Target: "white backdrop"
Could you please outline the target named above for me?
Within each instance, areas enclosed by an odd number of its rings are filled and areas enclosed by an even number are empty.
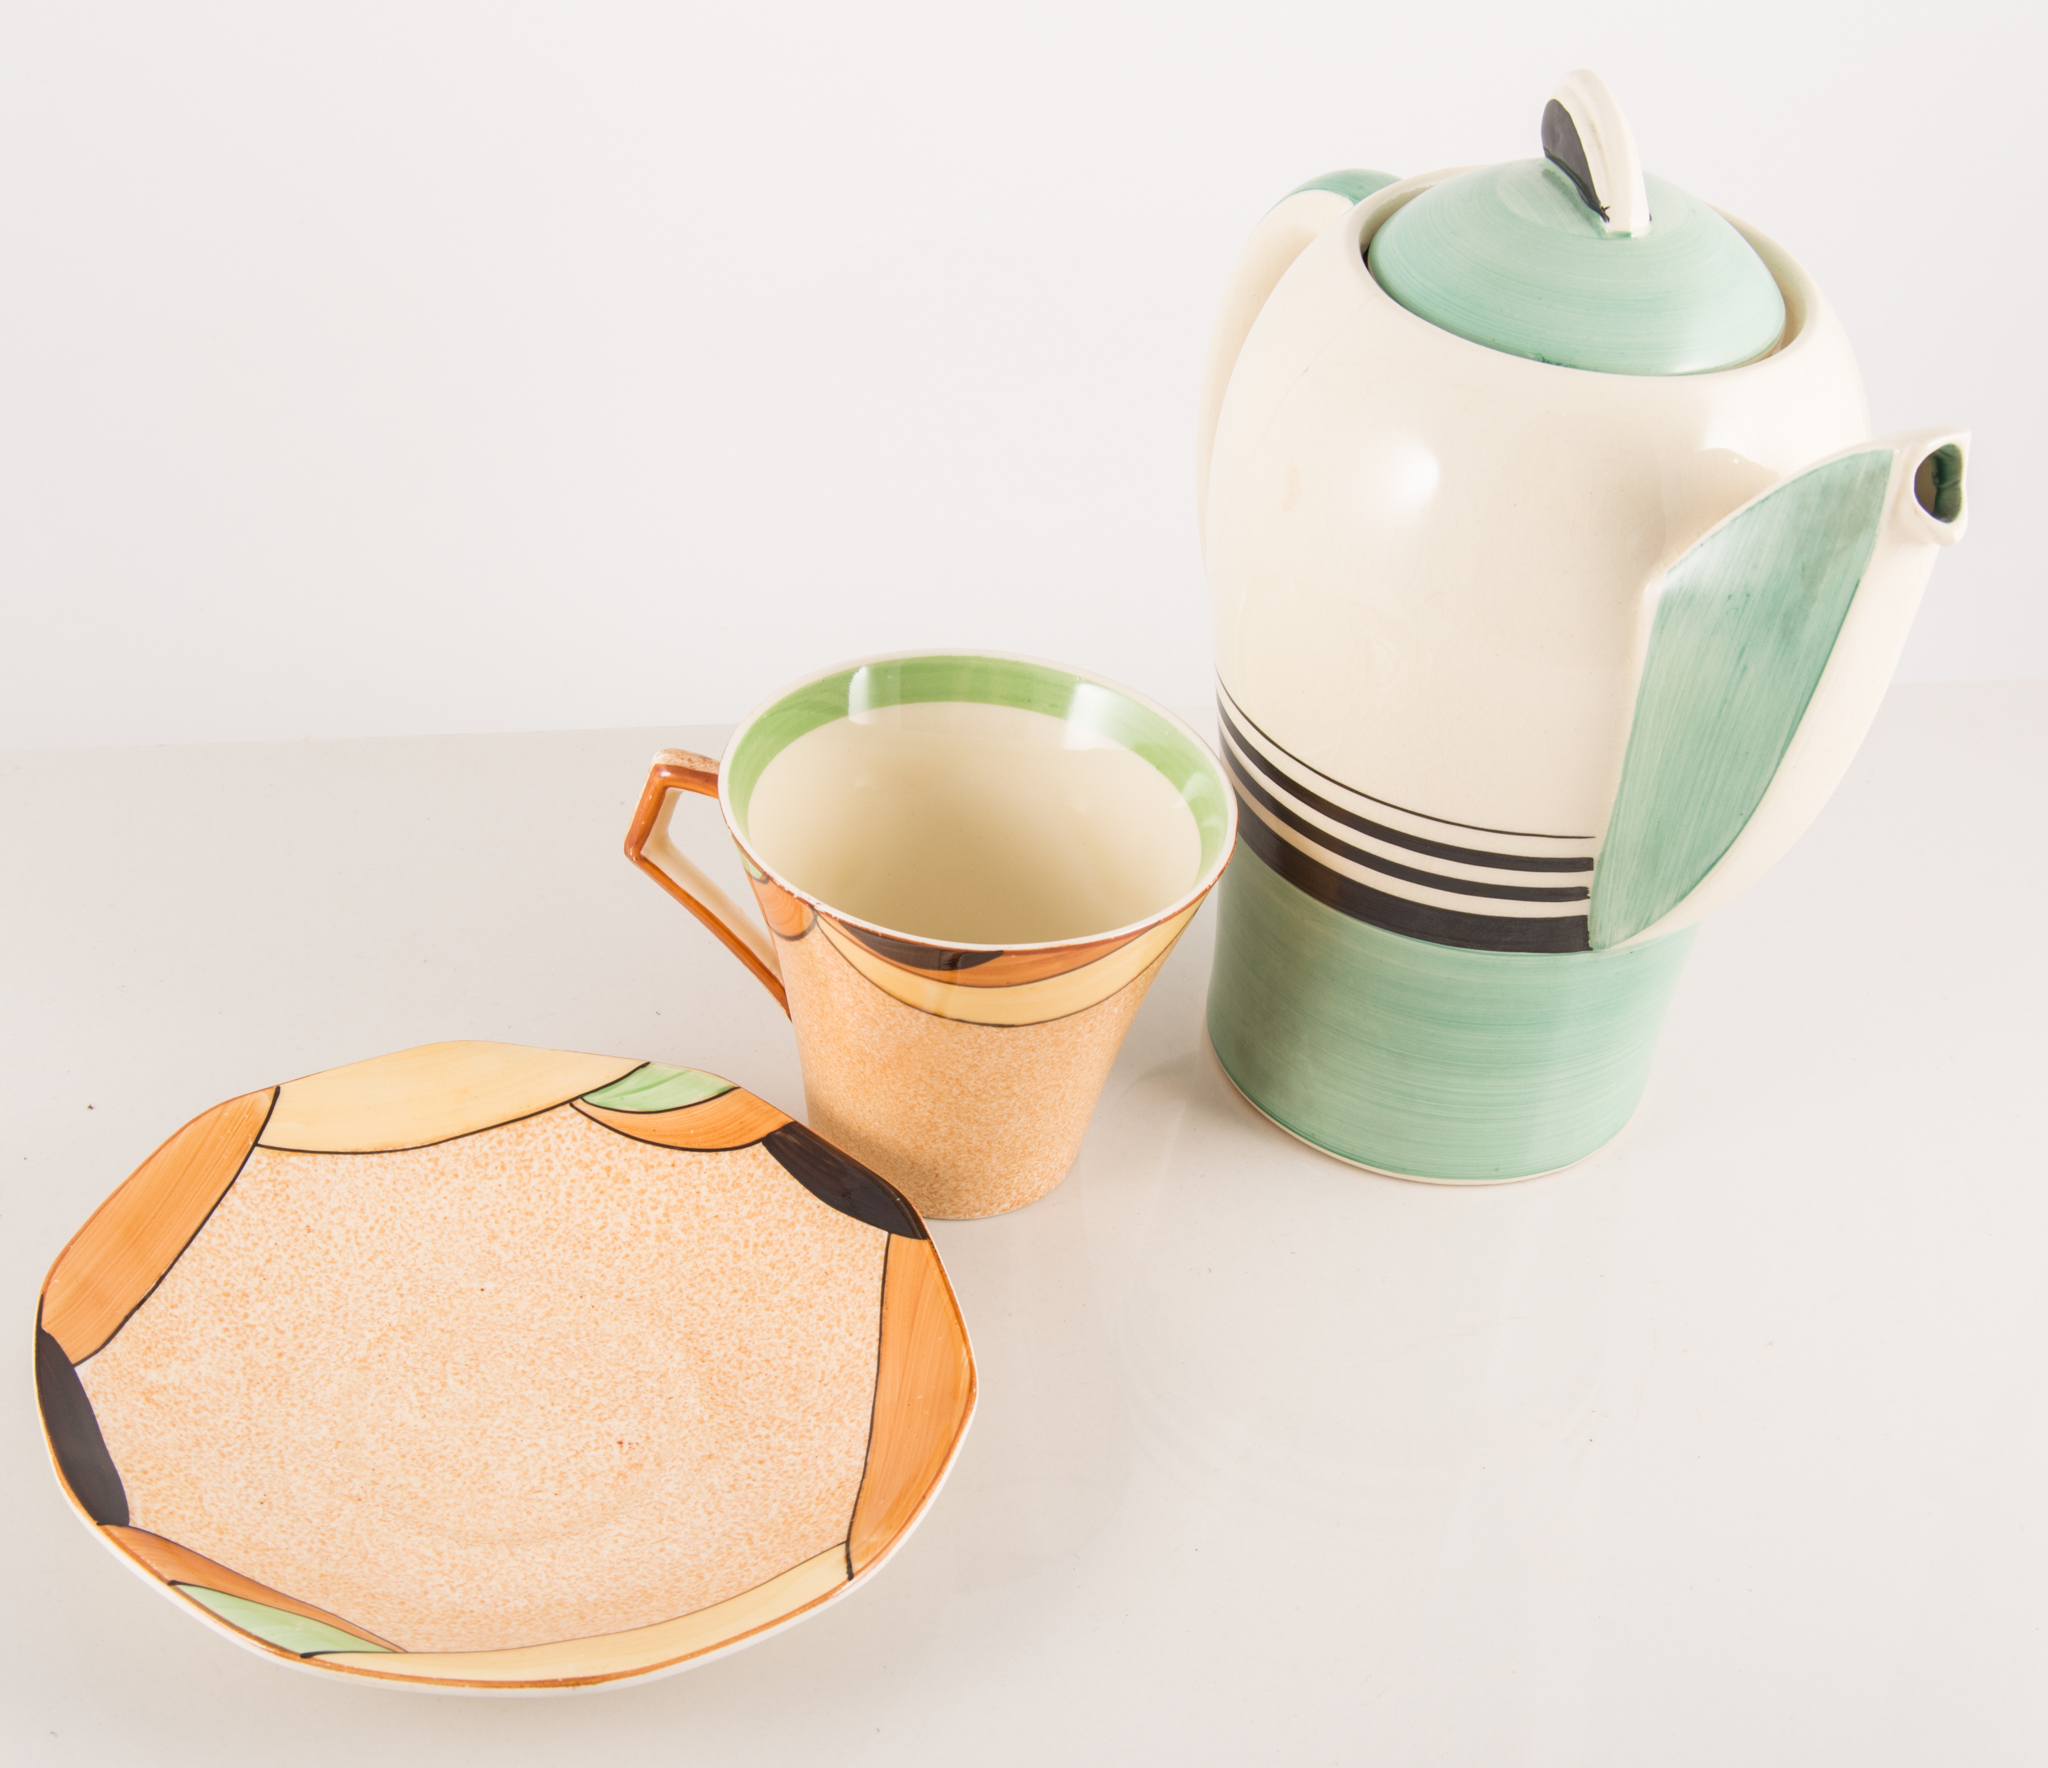
[[[1563,70],[1595,65],[1629,108],[1648,167],[1774,234],[1816,273],[1858,344],[1878,429],[1955,421],[1975,427],[1972,535],[1939,563],[1902,675],[1953,680],[2048,673],[2048,601],[2021,513],[2040,504],[2041,8],[2015,5],[1412,6],[810,5],[8,4],[0,37],[0,747],[715,722],[734,718],[790,675],[857,653],[958,642],[1080,661],[1187,708],[1207,699],[1208,635],[1191,500],[1192,409],[1211,309],[1243,233],[1290,186],[1337,165],[1399,171],[1531,155],[1542,101]]]

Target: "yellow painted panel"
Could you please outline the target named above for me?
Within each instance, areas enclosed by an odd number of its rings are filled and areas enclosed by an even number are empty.
[[[1130,941],[1102,959],[1066,973],[1006,987],[971,987],[939,980],[893,965],[837,928],[828,915],[819,915],[818,924],[832,944],[861,975],[898,1001],[944,1019],[993,1026],[1020,1026],[1047,1022],[1085,1010],[1117,992],[1168,951],[1200,905],[1194,905]]]
[[[275,1150],[318,1152],[374,1152],[428,1145],[525,1117],[609,1084],[645,1064],[640,1060],[472,1041],[432,1044],[341,1067],[284,1084],[259,1144]]]
[[[385,1677],[489,1685],[594,1681],[646,1671],[712,1650],[789,1617],[825,1597],[849,1580],[843,1542],[742,1594],[689,1615],[614,1634],[496,1651],[392,1654],[342,1652],[322,1654],[319,1661]]]

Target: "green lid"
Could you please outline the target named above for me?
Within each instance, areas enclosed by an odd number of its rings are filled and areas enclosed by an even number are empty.
[[[1375,234],[1366,257],[1375,279],[1404,307],[1447,331],[1495,349],[1570,368],[1641,375],[1688,374],[1731,367],[1765,354],[1780,340],[1787,314],[1777,282],[1750,244],[1717,212],[1674,186],[1642,174],[1628,126],[1597,76],[1582,71],[1567,77],[1544,113],[1544,158],[1474,170],[1432,187],[1397,211]]]

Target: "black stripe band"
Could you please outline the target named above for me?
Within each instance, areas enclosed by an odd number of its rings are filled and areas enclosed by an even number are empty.
[[[1275,799],[1238,763],[1236,756],[1226,750],[1225,761],[1241,790],[1279,819],[1327,851],[1388,876],[1446,892],[1497,900],[1537,903],[1575,903],[1588,901],[1590,892],[1584,885],[1547,887],[1507,885],[1443,876],[1407,867],[1335,839]]]
[[[1238,719],[1261,737],[1267,746],[1286,757],[1288,761],[1340,789],[1397,812],[1449,827],[1517,839],[1569,841],[1590,841],[1596,838],[1589,835],[1568,835],[1547,831],[1515,830],[1468,824],[1432,815],[1376,796],[1316,768],[1278,742],[1248,715],[1219,678],[1217,685],[1220,707],[1226,704],[1234,710]]]
[[[1511,870],[1560,873],[1589,872],[1595,867],[1591,857],[1555,857],[1518,855],[1471,849],[1438,842],[1380,824],[1333,804],[1284,773],[1244,737],[1219,698],[1218,715],[1228,736],[1251,762],[1274,783],[1321,814],[1372,837],[1424,855],[1455,862]]]
[[[1501,952],[1564,952],[1590,950],[1587,916],[1524,918],[1499,917],[1440,909],[1381,892],[1332,870],[1288,842],[1247,809],[1239,821],[1239,834],[1245,845],[1276,874],[1315,900],[1351,918],[1402,935],[1442,945]]]
[[[1005,955],[1004,950],[967,951],[899,938],[851,925],[843,921],[838,924],[850,937],[884,959],[897,964],[939,972],[956,972],[977,967]]]

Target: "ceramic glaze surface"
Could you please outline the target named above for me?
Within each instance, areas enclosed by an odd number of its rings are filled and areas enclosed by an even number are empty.
[[[146,1306],[80,1371],[138,1526],[421,1651],[479,1651],[634,1628],[723,1601],[844,1540],[865,1456],[886,1235],[820,1203],[761,1150],[689,1154],[640,1143],[567,1107],[431,1147],[372,1157],[253,1150],[236,1183]],[[729,1280],[730,1243],[744,1234],[773,1249],[741,1285]],[[393,1577],[393,1565],[433,1566],[432,1579]],[[479,1231],[455,1238],[446,1224],[466,1218]]]
[[[1692,550],[1669,574],[1657,609],[1617,801],[1591,903],[1591,943],[1604,947],[1627,940],[1672,910],[1725,854],[1755,813],[1788,750],[1838,638],[1877,540],[1893,455],[1883,450],[1852,455],[1787,482]]]
[[[1688,374],[1730,367],[1758,357],[1778,343],[1786,322],[1786,303],[1772,274],[1753,247],[1722,216],[1661,179],[1645,178],[1654,223],[1638,237],[1610,237],[1561,169],[1540,159],[1470,171],[1434,186],[1395,213],[1370,241],[1369,266],[1377,282],[1407,310],[1463,338],[1534,360],[1599,372],[1648,375]]]
[[[1325,192],[1341,197],[1348,203],[1357,203],[1382,188],[1399,181],[1396,175],[1363,168],[1352,168],[1334,171],[1305,182],[1289,193],[1289,199],[1308,193]]]
[[[748,803],[748,834],[757,851],[783,877],[864,921],[944,941],[1006,945],[1084,937],[1134,923],[1168,907],[1192,885],[1200,869],[1201,833],[1179,792],[1157,769],[1120,743],[1042,712],[1008,706],[939,701],[874,709],[819,726],[792,741],[764,768]]]
[[[1461,1181],[1524,1175],[1579,1158],[1619,1127],[1638,1094],[1689,928],[1782,855],[1842,776],[1887,683],[1936,552],[1962,534],[1967,437],[1950,430],[1871,438],[1859,374],[1837,318],[1798,264],[1762,235],[1642,173],[1631,133],[1602,82],[1583,70],[1562,82],[1543,119],[1544,161],[1426,175],[1376,189],[1340,215],[1332,189],[1310,186],[1269,213],[1241,255],[1211,343],[1197,461],[1219,680],[1219,727],[1251,857],[1226,896],[1209,1023],[1218,1055],[1256,1105],[1312,1142],[1381,1170]],[[1432,989],[1463,1031],[1423,1023]]]
[[[1347,1160],[1395,1175],[1449,1182],[1486,1182],[1535,1176],[1567,1165],[1620,1132],[1642,1097],[1656,1037],[1690,945],[1691,932],[1618,953],[1493,954],[1403,937],[1345,913],[1298,886],[1287,871],[1284,846],[1247,832],[1248,855],[1224,879],[1208,1016],[1211,1043],[1226,1072],[1257,1106],[1293,1133]]]
[[[1720,519],[1804,466],[1868,437],[1868,411],[1849,345],[1821,295],[1770,242],[1750,236],[1785,288],[1797,333],[1771,357],[1714,375],[1630,376],[1567,370],[1472,343],[1411,314],[1373,281],[1361,248],[1379,222],[1436,180],[1424,177],[1380,191],[1315,241],[1283,276],[1237,356],[1215,436],[1206,542],[1220,679],[1277,742],[1356,790],[1434,819],[1525,835],[1598,840],[1612,808],[1658,576]]]
[[[1236,804],[1217,759],[1180,721],[1113,684],[1029,660],[965,654],[872,659],[796,685],[742,724],[721,763],[675,751],[657,757],[627,838],[626,853],[705,923],[778,997],[794,1021],[812,1121],[937,1217],[973,1217],[1020,1208],[1052,1189],[1070,1167],[1118,1045],[1164,960],[1231,856]],[[759,934],[667,837],[681,792],[715,792],[746,865],[767,933]]]
[[[64,1488],[114,1548],[248,1644],[346,1674],[476,1686],[557,1686],[669,1668],[807,1611],[877,1563],[921,1511],[964,1431],[974,1391],[965,1337],[917,1215],[889,1186],[770,1106],[702,1071],[493,1045],[431,1046],[229,1102],[171,1141],[83,1229],[44,1285],[37,1388]],[[424,1113],[461,1127],[421,1146],[387,1146]],[[94,1298],[133,1299],[101,1343]],[[501,1121],[509,1097],[548,1104]]]

